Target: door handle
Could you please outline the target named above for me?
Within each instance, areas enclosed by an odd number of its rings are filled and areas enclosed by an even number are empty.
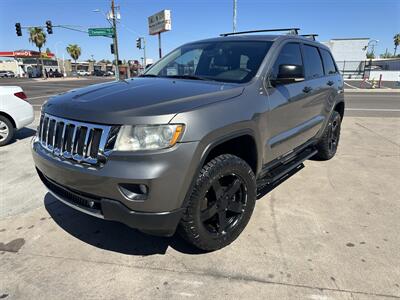
[[[330,80],[330,81],[327,82],[327,85],[330,86],[334,85],[334,82]]]
[[[303,88],[303,92],[306,93],[308,93],[312,91],[312,88],[308,86],[307,86]]]

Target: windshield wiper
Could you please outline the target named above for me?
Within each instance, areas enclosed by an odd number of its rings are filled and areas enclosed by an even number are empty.
[[[207,79],[206,78],[192,75],[168,75],[170,76],[166,76],[164,77],[171,78],[182,79],[199,80],[209,80]]]

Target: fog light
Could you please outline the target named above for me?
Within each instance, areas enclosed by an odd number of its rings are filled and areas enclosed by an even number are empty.
[[[120,191],[127,199],[132,200],[139,201],[143,201],[147,199],[148,195],[149,188],[144,184],[119,184],[119,187]]]

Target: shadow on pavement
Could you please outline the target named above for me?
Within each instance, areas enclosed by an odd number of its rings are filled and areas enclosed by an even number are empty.
[[[36,134],[36,130],[35,130],[28,128],[24,127],[16,132],[13,139],[12,143],[16,141],[17,141],[32,137],[33,136]]]
[[[147,235],[117,222],[102,220],[75,210],[69,207],[56,199],[48,192],[44,199],[44,204],[46,209],[54,221],[65,231],[84,242],[102,249],[125,254],[147,256],[145,255],[164,254],[169,246],[177,251],[188,254],[200,254],[204,253],[188,244],[176,234],[171,238],[158,237]]]

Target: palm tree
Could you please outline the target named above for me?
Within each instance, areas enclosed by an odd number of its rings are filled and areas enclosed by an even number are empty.
[[[68,53],[69,53],[71,57],[75,62],[75,71],[77,71],[77,67],[76,62],[79,57],[81,54],[81,48],[76,44],[69,44],[67,48],[66,49]]]
[[[41,70],[43,78],[45,77],[44,67],[43,65],[43,61],[42,57],[41,52],[42,47],[45,45],[46,41],[46,35],[40,27],[34,27],[29,29],[29,42],[35,44],[39,51],[40,59],[42,67]],[[39,65],[39,63],[36,64]]]
[[[395,44],[394,52],[394,56],[396,56],[397,47],[400,45],[400,33],[398,33],[393,37],[394,41],[394,46]]]

